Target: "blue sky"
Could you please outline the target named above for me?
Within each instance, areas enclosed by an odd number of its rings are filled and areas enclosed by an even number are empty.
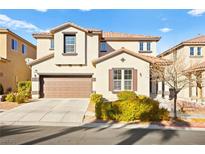
[[[98,28],[107,31],[120,32],[140,34],[161,36],[162,38],[158,44],[158,53],[163,51],[182,41],[196,36],[199,34],[205,34],[205,10],[141,10],[136,10],[0,10],[0,27],[4,27],[8,28],[26,39],[30,40],[34,45],[37,42],[33,39],[31,34],[34,32],[45,31],[60,24],[70,21],[83,27]]]

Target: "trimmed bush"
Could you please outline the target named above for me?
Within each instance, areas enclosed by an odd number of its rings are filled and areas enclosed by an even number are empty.
[[[25,103],[27,99],[26,92],[25,92],[21,91],[23,92],[19,92],[16,94],[16,98],[15,99],[17,103]]]
[[[5,99],[6,101],[11,102],[15,102],[15,94],[11,92],[12,93],[7,94],[6,98]]]
[[[119,101],[105,103],[105,102],[96,103],[96,117],[99,119],[107,120],[126,121],[133,121],[137,120],[146,121],[153,121],[168,120],[169,118],[169,112],[165,109],[160,109],[159,106],[159,102],[152,99],[148,97],[144,96],[140,96],[139,98],[137,97],[136,99],[118,100]]]
[[[96,94],[94,93],[90,95],[90,102],[94,104],[101,102],[103,102],[103,96],[100,94]]]
[[[120,101],[127,100],[132,100],[137,98],[137,96],[135,92],[131,91],[122,91],[117,94],[118,100],[122,100]]]
[[[3,85],[0,83],[0,95],[3,95],[4,93]]]
[[[18,93],[19,93],[23,92],[25,96],[27,99],[30,98],[31,98],[31,81],[22,81],[18,82],[18,88],[17,89]],[[20,95],[22,95],[21,93]]]
[[[137,99],[133,100],[135,99],[131,100],[128,100],[112,102],[113,110],[113,120],[122,121],[133,121],[139,119],[139,112],[140,108],[138,100]]]

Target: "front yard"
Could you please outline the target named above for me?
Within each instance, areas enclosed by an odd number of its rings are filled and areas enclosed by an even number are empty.
[[[15,102],[0,102],[0,112],[2,109],[2,111],[11,109],[19,106],[21,104],[19,104]]]
[[[112,102],[101,102],[99,106],[98,102],[102,101],[101,95],[97,94],[97,98],[96,95],[94,100],[91,95],[91,100],[85,116],[84,122],[87,123],[97,122],[104,123],[113,123],[129,124],[156,125],[164,127],[194,127],[205,128],[205,107],[202,105],[197,104],[193,105],[193,103],[179,101],[178,104],[178,108],[180,108],[179,114],[179,118],[175,120],[172,120],[170,116],[172,112],[170,112],[167,116],[167,110],[162,108],[163,112],[159,112],[161,107],[159,107],[157,102],[151,99],[144,96],[140,96],[141,98],[141,102],[137,101],[134,99],[123,100],[119,101],[119,100]],[[150,101],[155,104],[154,106],[150,106],[149,100]],[[140,108],[135,103],[143,104]],[[195,117],[195,115],[202,115],[202,117]],[[158,115],[153,118],[154,114],[158,114]],[[135,110],[130,109],[135,107]],[[116,109],[116,104],[117,106],[117,112]],[[145,106],[143,105],[146,104]],[[100,110],[99,108],[100,105]]]

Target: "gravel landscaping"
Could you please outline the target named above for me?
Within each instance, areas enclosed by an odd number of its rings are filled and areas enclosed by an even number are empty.
[[[0,110],[9,110],[13,108],[18,107],[20,104],[13,102],[0,102]]]

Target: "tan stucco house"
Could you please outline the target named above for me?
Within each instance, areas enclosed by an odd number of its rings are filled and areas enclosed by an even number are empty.
[[[205,35],[200,35],[196,37],[182,42],[162,53],[158,55],[158,57],[166,59],[173,61],[181,59],[181,65],[183,66],[187,76],[190,78],[190,82],[179,94],[179,98],[192,101],[200,100],[204,100],[205,98],[205,74],[204,69],[205,71]],[[162,83],[164,82],[159,82],[158,85],[158,96],[162,96],[166,97],[170,94],[169,87],[168,85],[164,84]]]
[[[167,62],[165,60],[155,57],[157,50],[157,43],[161,38],[157,36],[148,36],[142,35],[111,32],[105,32],[101,30],[81,27],[72,23],[66,23],[52,29],[48,32],[38,33],[33,34],[33,36],[37,41],[37,59],[28,64],[32,67],[32,94],[33,98],[87,98],[90,94],[94,92],[102,94],[105,98],[110,99],[116,98],[116,93],[123,90],[129,90],[134,91],[139,94],[150,96],[150,93],[156,93],[156,88],[150,86],[150,67],[154,64]]]
[[[30,67],[26,64],[26,60],[28,61],[36,58],[36,46],[14,33],[7,29],[1,28],[0,29],[0,82],[3,86],[4,87],[4,91],[11,90],[15,91],[16,90],[17,82],[21,81],[30,80],[31,80],[31,71]]]

